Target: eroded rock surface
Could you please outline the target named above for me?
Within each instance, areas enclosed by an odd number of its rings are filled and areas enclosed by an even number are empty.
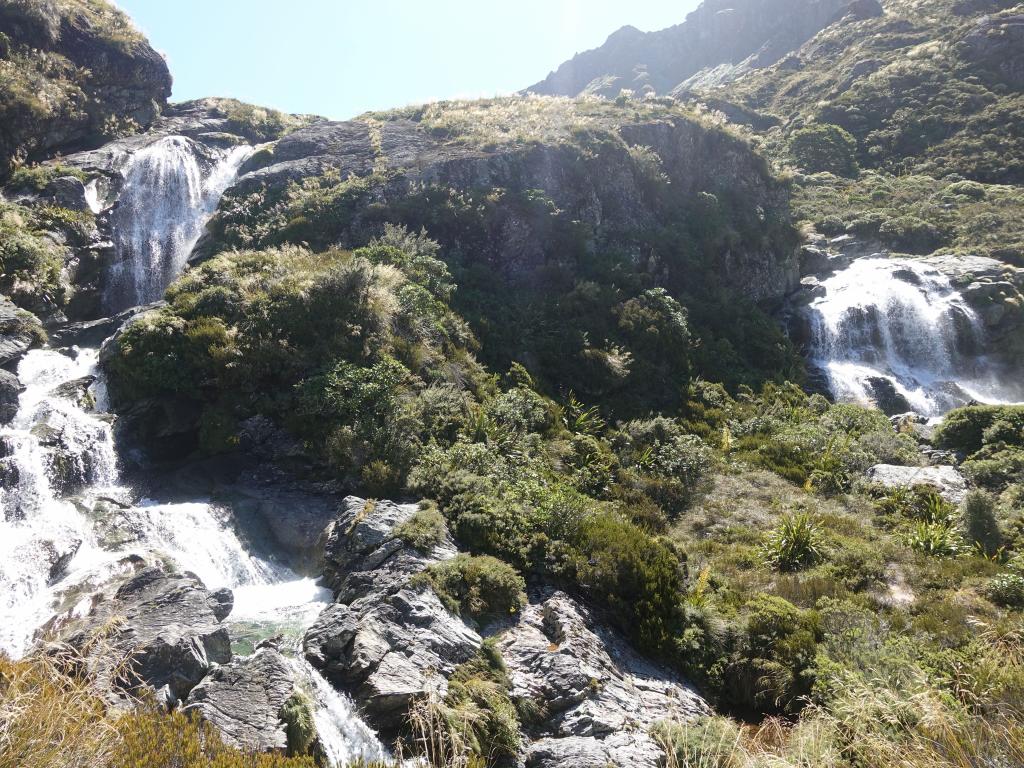
[[[528,748],[527,765],[533,768],[565,768],[581,766],[657,766],[663,753],[648,733],[651,726],[661,720],[687,721],[710,712],[706,702],[673,675],[638,656],[619,636],[601,627],[589,611],[560,591],[532,602],[524,609],[520,621],[499,638],[498,645],[507,666],[514,697],[535,701],[549,714],[540,738]]]
[[[411,577],[425,570],[430,563],[455,556],[456,550],[449,538],[428,554],[421,553],[394,536],[394,529],[415,514],[417,506],[363,500],[352,497],[345,500],[343,513],[325,533],[325,582],[335,591],[337,603],[327,608],[307,633],[304,640],[305,657],[332,682],[351,692],[373,724],[388,732],[401,727],[407,708],[415,698],[431,693],[445,694],[448,678],[457,666],[473,658],[482,643],[480,636],[447,610],[431,589],[408,584]]]
[[[225,665],[217,667],[191,691],[184,708],[185,712],[195,712],[218,729],[227,744],[243,749],[260,752],[283,751],[288,747],[286,725],[282,717],[282,709],[295,692],[293,668],[282,654],[274,648],[264,646],[251,656],[238,658]]]
[[[968,487],[966,478],[953,466],[909,467],[883,464],[872,467],[867,471],[869,480],[889,488],[910,487],[917,485],[933,485],[941,495],[952,503],[960,503],[966,495]]]
[[[84,652],[96,667],[100,679],[106,681],[111,687],[146,688],[161,692],[168,704],[184,699],[215,665],[231,661],[230,641],[227,629],[221,625],[230,596],[226,590],[211,594],[195,576],[171,574],[153,566],[140,571],[112,592],[99,593],[92,598],[92,605],[85,617],[74,621],[65,631],[62,639]]]

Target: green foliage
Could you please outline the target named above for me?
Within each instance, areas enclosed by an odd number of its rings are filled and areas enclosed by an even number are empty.
[[[461,554],[452,559],[431,565],[425,573],[431,586],[449,609],[481,623],[515,614],[526,604],[525,581],[516,569],[502,561],[488,555],[476,556]]]
[[[789,141],[790,151],[799,166],[809,173],[827,172],[841,176],[855,175],[857,171],[857,141],[851,134],[839,126],[828,124],[814,124],[794,132]]]
[[[989,582],[986,593],[990,600],[999,605],[1015,609],[1024,609],[1024,574],[1011,572],[999,575]]]
[[[12,172],[7,182],[13,189],[23,189],[41,192],[53,181],[58,178],[68,176],[74,177],[82,181],[86,181],[86,175],[80,169],[59,164],[47,164],[24,165]]]
[[[218,99],[213,113],[227,119],[227,129],[255,143],[269,142],[280,138],[314,121],[311,117],[291,115],[272,109],[260,107],[232,99]]]
[[[765,544],[765,560],[774,568],[781,571],[796,571],[813,565],[824,558],[820,543],[820,533],[817,524],[810,514],[804,513],[783,517],[778,527],[771,532]]]
[[[743,768],[748,764],[739,751],[743,736],[739,726],[727,717],[704,717],[693,723],[682,724],[666,722],[657,723],[652,733],[668,754],[668,765],[678,768]]]
[[[809,693],[813,685],[813,668],[819,635],[818,617],[814,611],[802,611],[779,597],[761,594],[745,605],[746,623],[741,646],[729,667],[728,677],[734,687],[726,692],[733,706],[752,711],[785,711],[800,708],[799,698]]]
[[[965,498],[961,506],[961,512],[963,535],[968,544],[975,547],[985,556],[992,556],[1002,547],[1003,541],[996,514],[996,506],[994,498],[989,494],[981,490],[972,490]]]
[[[1019,445],[1024,443],[1024,406],[970,406],[951,411],[944,418],[933,438],[935,443],[941,447],[967,454],[972,454],[981,450],[983,446],[1008,437]],[[996,424],[1000,425],[997,430],[990,431]]]
[[[292,694],[282,707],[281,718],[285,725],[288,748],[288,754],[292,756],[311,755],[317,739],[317,733],[312,710],[312,703],[304,694],[296,692]]]
[[[951,520],[934,520],[936,521],[918,520],[912,523],[906,534],[906,543],[912,549],[933,557],[950,557],[959,554],[963,548],[962,538]]]
[[[444,519],[434,504],[425,504],[408,519],[393,530],[393,536],[421,552],[428,553],[435,547],[443,542],[447,534],[447,527]]]

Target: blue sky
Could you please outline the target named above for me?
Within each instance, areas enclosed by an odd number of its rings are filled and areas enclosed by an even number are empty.
[[[342,0],[115,0],[168,58],[175,79],[174,100],[184,100],[204,96],[228,96],[292,112],[310,112],[341,120],[368,111],[445,98],[486,96],[518,90],[539,80],[575,52],[599,46],[611,32],[628,23],[648,31],[681,22],[699,0]]]

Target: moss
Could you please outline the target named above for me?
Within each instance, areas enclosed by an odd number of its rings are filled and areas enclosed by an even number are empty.
[[[280,716],[285,725],[288,756],[303,756],[311,754],[318,738],[313,716],[312,704],[307,696],[299,692],[294,692],[281,708]]]

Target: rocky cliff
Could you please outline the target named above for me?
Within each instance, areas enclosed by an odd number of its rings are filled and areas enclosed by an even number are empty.
[[[171,92],[171,77],[165,61],[134,28],[126,15],[112,6],[87,0],[73,0],[58,3],[47,0],[4,0],[0,5],[0,81],[4,95],[0,99],[0,179],[8,174],[12,164],[44,156],[55,150],[96,145],[118,136],[147,128],[159,114]]]
[[[825,27],[851,13],[861,13],[873,4],[845,0],[750,0],[708,0],[678,25],[661,31],[645,33],[633,27],[625,27],[612,34],[602,47],[579,54],[527,91],[539,94],[574,96],[585,94],[598,94],[615,98],[624,89],[639,95],[681,93],[698,84],[731,82],[749,71],[773,65]]]

